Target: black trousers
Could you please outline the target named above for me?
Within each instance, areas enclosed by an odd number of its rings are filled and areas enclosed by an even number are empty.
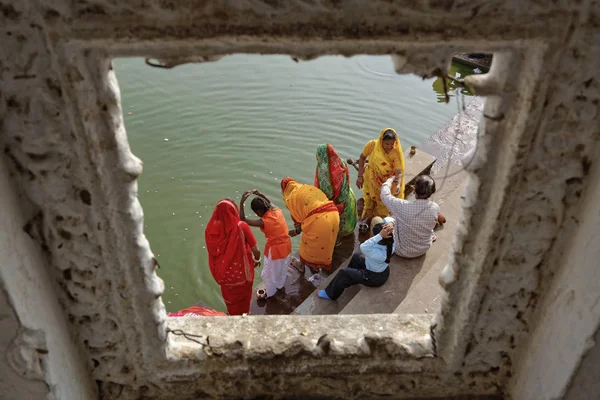
[[[362,284],[366,286],[377,287],[382,285],[388,280],[390,272],[389,266],[383,271],[378,273],[370,271],[366,269],[365,258],[363,254],[354,254],[348,266],[340,270],[334,278],[325,289],[325,291],[330,299],[335,300],[342,294],[345,289],[357,284]]]

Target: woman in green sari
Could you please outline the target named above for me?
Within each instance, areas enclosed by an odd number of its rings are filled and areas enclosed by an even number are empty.
[[[317,165],[314,185],[326,194],[327,197],[334,202],[338,209],[340,217],[340,223],[339,238],[353,234],[358,219],[356,201],[355,195],[350,187],[350,180],[348,166],[338,155],[331,144],[320,144],[317,149]]]

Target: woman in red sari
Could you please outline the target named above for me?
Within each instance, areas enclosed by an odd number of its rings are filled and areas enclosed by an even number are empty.
[[[229,315],[241,315],[245,313],[249,313],[252,294],[252,288],[254,277],[254,268],[260,265],[260,254],[255,237],[247,223],[240,221],[238,207],[232,200],[224,199],[218,202],[206,229],[205,234],[209,260],[209,266],[214,279],[220,285]]]

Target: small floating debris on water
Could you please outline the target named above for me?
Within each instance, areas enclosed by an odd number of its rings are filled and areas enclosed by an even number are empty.
[[[168,138],[164,138],[164,141],[167,142],[170,140]]]
[[[174,289],[174,287],[172,286],[169,288]]]
[[[132,115],[132,112],[128,112],[128,115]]]
[[[173,212],[172,214],[174,217],[175,213],[175,212]]]
[[[197,212],[196,210],[196,214],[199,214],[198,210]]]
[[[482,70],[478,68],[476,68],[472,71],[477,74],[483,73],[482,72]]]
[[[188,228],[185,228],[185,231],[188,231]]]

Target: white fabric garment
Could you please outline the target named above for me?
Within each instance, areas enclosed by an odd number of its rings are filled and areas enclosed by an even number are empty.
[[[271,250],[269,250],[269,255],[264,257],[264,266],[261,275],[265,285],[267,296],[268,297],[275,295],[277,289],[283,288],[286,280],[288,266],[290,262],[291,254],[284,259],[274,260],[271,259]]]

